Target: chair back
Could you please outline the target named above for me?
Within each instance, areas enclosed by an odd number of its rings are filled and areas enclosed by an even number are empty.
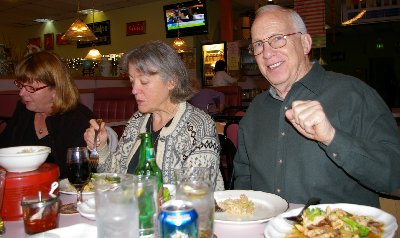
[[[224,182],[224,186],[226,190],[233,189],[233,160],[236,152],[236,148],[230,139],[223,135],[219,135],[219,138],[222,149],[220,153],[220,169]]]
[[[224,129],[224,134],[227,138],[231,140],[237,150],[238,136],[238,132],[239,126],[238,122],[229,121],[225,126]]]

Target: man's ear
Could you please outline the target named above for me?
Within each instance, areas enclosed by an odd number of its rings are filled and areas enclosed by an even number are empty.
[[[303,48],[303,51],[305,55],[308,55],[311,49],[312,45],[312,39],[310,35],[308,34],[302,34],[301,36],[301,40]]]

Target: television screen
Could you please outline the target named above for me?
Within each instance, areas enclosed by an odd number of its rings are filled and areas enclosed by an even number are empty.
[[[177,37],[179,27],[179,32],[180,36],[187,36],[191,35],[204,34],[208,32],[207,12],[206,7],[205,0],[195,0],[193,1],[183,2],[175,4],[167,5],[163,7],[164,11],[165,26],[167,38]]]

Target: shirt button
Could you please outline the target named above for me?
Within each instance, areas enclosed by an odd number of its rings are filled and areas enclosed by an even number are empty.
[[[281,132],[281,135],[284,136],[285,136],[285,132]]]
[[[284,108],[285,112],[288,108],[286,105]]]
[[[276,192],[279,193],[282,191],[279,189],[277,189]]]
[[[335,159],[337,157],[337,153],[332,153],[332,155]]]
[[[279,163],[282,164],[283,162],[283,160],[279,160]]]
[[[166,141],[165,140],[165,137],[163,136],[162,138],[161,136],[159,140],[162,142]]]

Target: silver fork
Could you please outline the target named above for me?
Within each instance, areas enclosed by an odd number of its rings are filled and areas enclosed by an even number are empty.
[[[90,162],[91,172],[93,173],[97,172],[97,168],[99,157],[97,150],[97,139],[99,131],[100,130],[95,130],[95,134],[94,139],[93,148],[90,154]],[[102,121],[102,119],[96,119],[96,121],[100,128]]]

